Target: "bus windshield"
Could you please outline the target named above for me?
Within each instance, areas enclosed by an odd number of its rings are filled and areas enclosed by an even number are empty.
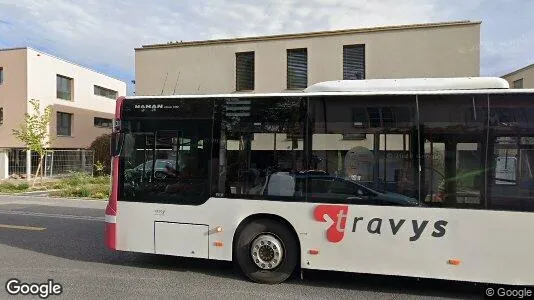
[[[151,199],[158,202],[175,202],[179,199],[181,203],[188,202],[197,202],[199,198],[207,197],[209,193],[209,185],[207,185],[211,148],[210,142],[211,128],[211,122],[205,123],[186,121],[184,122],[172,122],[174,130],[158,130],[147,132],[125,132],[123,150],[121,154],[124,186],[122,195],[123,199],[127,198],[131,201],[140,201],[144,199]]]

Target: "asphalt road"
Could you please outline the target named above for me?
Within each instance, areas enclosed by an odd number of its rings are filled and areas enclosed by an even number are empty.
[[[471,284],[381,276],[357,275],[333,272],[304,272],[304,280],[296,278],[280,285],[262,285],[249,282],[229,263],[184,259],[172,257],[130,253],[116,253],[105,249],[103,239],[105,201],[96,201],[0,196],[0,299],[20,298],[7,295],[5,284],[12,277],[28,283],[35,282],[40,283],[52,279],[63,286],[62,294],[47,299],[125,299],[129,298],[142,299],[304,299],[367,299],[480,298],[484,297],[484,287]]]

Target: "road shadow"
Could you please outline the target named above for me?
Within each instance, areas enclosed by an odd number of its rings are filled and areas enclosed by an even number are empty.
[[[304,280],[293,279],[291,284],[321,287],[329,286],[344,289],[401,295],[433,297],[442,297],[462,299],[474,299],[483,298],[485,287],[480,284],[420,278],[366,274],[360,274],[341,272],[308,270],[304,272]]]
[[[5,245],[66,259],[83,262],[98,263],[177,272],[191,272],[231,279],[249,281],[231,262],[216,261],[182,258],[170,256],[125,252],[117,252],[106,249],[104,241],[104,222],[92,220],[81,220],[46,218],[42,217],[13,215],[1,215],[2,223],[8,224],[46,227],[44,231],[3,230],[0,236],[0,243]],[[456,298],[478,298],[483,296],[485,286],[468,283],[390,276],[384,276],[325,271],[308,271],[303,272],[303,280],[300,279],[300,272],[296,272],[295,276],[283,284],[301,286],[324,287],[385,293]]]

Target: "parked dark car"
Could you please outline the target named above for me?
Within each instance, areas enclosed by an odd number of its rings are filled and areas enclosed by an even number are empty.
[[[416,199],[402,194],[387,191],[375,189],[368,186],[364,182],[360,182],[319,172],[309,172],[294,174],[287,172],[279,172],[271,175],[263,191],[263,195],[270,196],[286,196],[295,195],[299,198],[305,197],[307,202],[336,203],[377,205],[400,206],[425,206]]]

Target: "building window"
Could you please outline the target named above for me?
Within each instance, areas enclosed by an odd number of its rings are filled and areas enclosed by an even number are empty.
[[[60,136],[71,136],[72,115],[72,114],[69,113],[57,112],[57,135]]]
[[[301,49],[287,49],[287,89],[303,89],[307,87],[308,76],[307,63],[307,48]]]
[[[0,125],[4,124],[3,123],[3,109],[4,108],[0,107]]]
[[[254,62],[255,64],[254,52],[241,52],[236,54],[236,91],[250,90],[254,90],[254,71],[255,67]]]
[[[59,99],[68,100],[72,101],[72,78],[69,78],[61,75],[57,75],[57,98]]]
[[[118,94],[118,92],[110,89],[105,88],[100,86],[94,85],[94,94],[98,96],[101,96],[112,99],[116,99]]]
[[[343,80],[356,80],[365,79],[365,45],[361,44],[354,45],[343,45]]]
[[[523,78],[513,81],[513,88],[518,88],[516,89],[523,88]]]
[[[3,84],[3,69],[4,68],[0,67],[0,84]]]
[[[95,117],[94,120],[94,126],[97,127],[108,128],[112,127],[112,121],[111,119]]]

